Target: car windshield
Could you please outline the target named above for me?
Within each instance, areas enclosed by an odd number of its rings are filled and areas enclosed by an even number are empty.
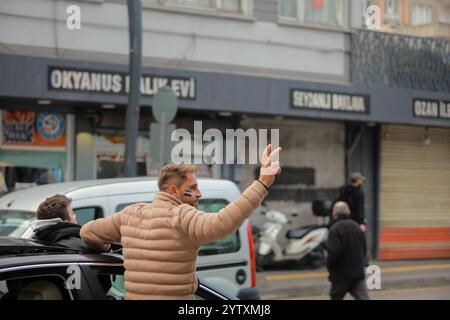
[[[21,237],[29,226],[31,222],[35,217],[36,213],[32,212],[16,210],[0,210],[0,236],[17,237]]]

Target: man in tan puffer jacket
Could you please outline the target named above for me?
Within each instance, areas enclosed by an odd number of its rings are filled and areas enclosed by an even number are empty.
[[[261,164],[261,173],[259,179],[253,182],[239,197],[216,214],[200,212],[197,208],[201,195],[195,175],[197,167],[193,165],[167,165],[161,170],[158,182],[159,192],[155,195],[153,203],[148,204],[142,203],[129,206],[120,212],[106,218],[92,221],[82,227],[80,236],[91,249],[107,251],[113,242],[121,243],[123,247],[125,274],[125,299],[192,299],[198,287],[198,280],[195,273],[197,255],[200,245],[223,239],[234,233],[259,205],[268,193],[268,187],[272,185],[276,177],[281,171],[279,161],[274,161],[281,149],[272,150],[269,144],[264,151]]]

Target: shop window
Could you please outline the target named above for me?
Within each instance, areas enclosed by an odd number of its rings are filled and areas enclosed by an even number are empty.
[[[143,0],[143,5],[147,4],[151,5],[155,5],[168,8],[192,9],[204,11],[240,14],[246,14],[246,10],[245,10],[248,5],[249,0]]]
[[[97,177],[98,179],[122,177],[123,173],[125,152],[125,136],[122,134],[100,134],[96,136],[96,147],[97,169]],[[137,152],[136,156],[137,164],[137,176],[146,176],[149,169],[148,167],[149,159],[148,153],[150,148],[149,138],[140,136],[137,140]]]
[[[416,4],[412,4],[411,11],[411,24],[414,25],[422,25],[431,24],[432,22],[432,6],[428,5],[415,3]]]
[[[0,136],[0,172],[3,179],[0,179],[0,192],[8,191],[12,191],[31,186],[65,181],[64,180],[66,165],[66,118],[64,114],[53,112],[43,112],[8,110],[0,110],[1,125]]]
[[[39,185],[53,183],[63,182],[64,180],[62,169],[48,169],[28,167],[20,167],[8,166],[4,168],[4,176],[5,186],[8,191],[15,191],[34,186]]]
[[[346,26],[344,22],[345,16],[345,11],[347,7],[347,1],[343,0],[280,0],[279,5],[279,13],[280,17],[290,19],[296,20],[302,23],[308,23],[329,25],[333,25],[342,27]]]

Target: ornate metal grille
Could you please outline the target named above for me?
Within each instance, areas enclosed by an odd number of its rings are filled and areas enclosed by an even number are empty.
[[[373,86],[384,86],[432,91],[450,92],[450,41],[441,39],[415,37],[374,31],[358,30],[352,36],[351,66],[352,70],[352,82]]]

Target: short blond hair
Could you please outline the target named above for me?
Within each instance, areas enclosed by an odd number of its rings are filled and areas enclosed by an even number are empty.
[[[166,191],[170,184],[175,184],[178,188],[184,183],[187,178],[188,173],[197,173],[197,166],[188,164],[168,164],[161,169],[158,180],[158,187],[160,191]]]

